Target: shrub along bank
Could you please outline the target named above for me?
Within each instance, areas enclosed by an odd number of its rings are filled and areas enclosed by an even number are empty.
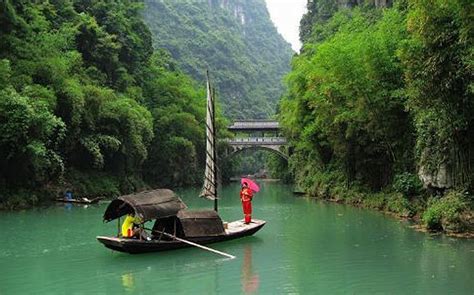
[[[455,191],[449,191],[443,196],[433,196],[427,193],[414,196],[408,196],[396,191],[384,191],[376,193],[367,192],[360,189],[336,186],[334,187],[326,187],[323,191],[316,186],[306,191],[308,196],[319,198],[324,200],[377,210],[394,216],[400,218],[412,220],[416,224],[418,229],[434,232],[443,232],[455,236],[474,237],[474,203],[472,200],[472,195]]]

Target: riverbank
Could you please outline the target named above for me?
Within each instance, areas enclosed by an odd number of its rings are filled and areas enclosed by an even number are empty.
[[[426,193],[417,196],[407,197],[400,193],[393,192],[368,193],[353,189],[337,188],[322,191],[317,189],[306,191],[307,196],[330,202],[348,204],[353,206],[377,210],[391,216],[412,221],[415,225],[411,226],[416,230],[433,233],[434,234],[443,233],[449,236],[461,238],[474,238],[474,205],[471,196],[465,193],[453,191],[448,192],[441,196],[432,196]]]
[[[41,187],[30,187],[18,188],[0,191],[0,210],[11,210],[26,209],[51,203],[54,203],[57,198],[64,197],[66,192],[71,192],[73,198],[84,198],[93,199],[99,197],[106,199],[110,199],[136,191],[143,191],[152,187],[145,183],[140,177],[131,175],[126,176],[120,175],[114,175],[110,173],[90,171],[86,173],[73,169],[69,169],[66,174],[65,178],[57,182]]]

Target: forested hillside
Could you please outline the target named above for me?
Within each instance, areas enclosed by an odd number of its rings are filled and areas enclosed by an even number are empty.
[[[199,81],[203,81],[206,68],[210,68],[225,114],[230,118],[266,118],[275,113],[277,103],[283,93],[282,78],[289,70],[291,57],[293,53],[289,44],[279,35],[270,18],[264,0],[236,0],[232,1],[220,0],[187,0],[183,1],[167,0],[147,0],[144,15],[154,37],[154,48],[166,48],[177,61],[179,67]]]
[[[301,23],[301,37],[304,42],[302,53],[293,59],[292,71],[287,78],[289,90],[282,104],[280,118],[294,151],[289,162],[298,184],[314,195],[386,210],[405,216],[423,213],[422,220],[428,228],[455,231],[474,229],[472,214],[474,179],[474,119],[473,48],[474,23],[472,2],[464,0],[444,0],[430,1],[408,0],[395,1],[392,8],[379,3],[383,1],[365,2],[355,1],[311,0],[308,4],[308,11]]]
[[[7,1],[0,1],[0,203],[5,207],[21,206],[56,197],[67,189],[81,196],[116,195],[153,186],[175,186],[195,183],[203,166],[205,98],[204,84],[198,83],[179,71],[172,58],[164,51],[154,51],[150,31],[143,21],[142,4],[134,0],[111,1],[70,0],[60,1]]]

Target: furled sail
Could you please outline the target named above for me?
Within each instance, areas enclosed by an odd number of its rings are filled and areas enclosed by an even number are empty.
[[[203,188],[200,196],[213,200],[217,200],[217,172],[215,142],[216,144],[215,127],[215,106],[214,99],[208,75],[207,76],[207,101],[206,124],[206,163]]]

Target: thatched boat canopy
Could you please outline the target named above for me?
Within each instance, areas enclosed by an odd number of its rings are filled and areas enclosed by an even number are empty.
[[[177,195],[172,191],[168,189],[155,189],[157,190],[146,191],[128,195],[121,196],[111,202],[105,212],[103,217],[104,221],[108,222],[118,218],[127,214],[134,214],[142,219],[143,222],[159,218],[174,216],[181,210],[187,208],[187,207]]]
[[[185,237],[217,236],[225,234],[223,223],[217,212],[212,210],[198,211],[191,211],[183,210],[178,213],[177,217],[180,221]]]

